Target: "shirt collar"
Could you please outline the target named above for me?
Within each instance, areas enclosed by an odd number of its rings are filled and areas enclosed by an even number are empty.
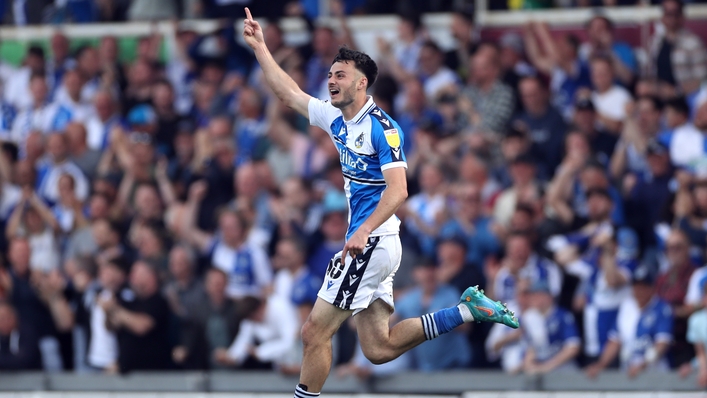
[[[344,122],[348,125],[354,125],[360,123],[367,114],[377,106],[373,100],[372,96],[367,96],[367,101],[358,113],[350,120]]]

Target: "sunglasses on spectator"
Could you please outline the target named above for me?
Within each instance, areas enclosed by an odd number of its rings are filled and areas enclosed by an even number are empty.
[[[133,143],[147,144],[151,144],[152,140],[152,136],[148,133],[140,132],[135,132],[130,135],[130,142]]]

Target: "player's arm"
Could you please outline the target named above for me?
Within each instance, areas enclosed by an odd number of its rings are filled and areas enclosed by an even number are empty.
[[[346,254],[349,253],[353,258],[362,253],[370,233],[381,225],[392,216],[403,203],[408,195],[407,186],[406,171],[404,167],[393,167],[382,171],[387,187],[383,192],[375,210],[364,222],[347,242],[342,253],[342,259],[346,259]]]
[[[263,71],[263,75],[268,85],[278,98],[288,106],[304,116],[308,118],[308,105],[311,97],[300,89],[295,82],[277,63],[273,58],[264,41],[262,29],[257,21],[253,20],[250,10],[246,6],[245,11],[247,17],[244,22],[244,27],[243,34],[245,41],[254,51],[257,59]]]

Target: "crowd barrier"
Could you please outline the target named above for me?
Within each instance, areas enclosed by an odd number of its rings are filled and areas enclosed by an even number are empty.
[[[511,397],[510,392],[576,392],[575,397],[587,398],[583,392],[643,392],[647,391],[688,392],[707,397],[697,389],[694,375],[686,379],[680,379],[676,373],[648,372],[630,380],[625,373],[607,371],[592,381],[580,372],[557,372],[542,376],[509,375],[496,371],[451,371],[436,373],[424,373],[410,372],[384,377],[375,377],[364,381],[353,377],[344,378],[330,377],[325,388],[329,394],[357,394],[450,395],[458,396],[468,391],[509,392],[502,397]],[[135,373],[123,376],[91,374],[0,373],[0,392],[86,392],[126,393],[133,392],[168,393],[171,397],[175,393],[291,393],[298,378],[270,372],[235,371],[208,372]],[[487,397],[499,397],[498,393]],[[538,397],[548,397],[547,393]]]

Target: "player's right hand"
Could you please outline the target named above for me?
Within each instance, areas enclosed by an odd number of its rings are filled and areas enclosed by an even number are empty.
[[[243,34],[245,42],[252,48],[254,49],[258,46],[264,43],[263,31],[261,27],[257,21],[253,20],[251,13],[248,7],[245,8],[246,18],[244,21],[244,27]]]

